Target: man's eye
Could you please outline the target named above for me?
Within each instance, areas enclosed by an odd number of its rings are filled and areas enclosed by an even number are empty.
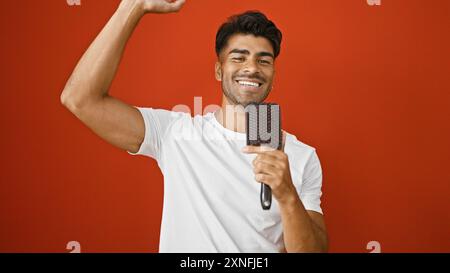
[[[233,57],[232,60],[235,61],[240,61],[238,62],[244,61],[244,58],[242,57]]]
[[[259,62],[263,64],[271,64],[271,62],[267,60],[260,60]]]

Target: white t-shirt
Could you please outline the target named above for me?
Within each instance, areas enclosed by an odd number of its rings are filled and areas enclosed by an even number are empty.
[[[251,162],[257,155],[241,153],[241,149],[246,145],[246,135],[226,129],[216,119],[212,112],[202,116],[198,115],[193,118],[188,114],[148,108],[138,108],[145,121],[145,138],[137,154],[152,157],[156,160],[164,176],[164,195],[159,252],[279,252],[284,248],[282,222],[278,204],[275,198],[272,199],[272,206],[270,210],[263,210],[260,201],[260,184],[255,181]],[[284,152],[288,155],[292,179],[305,209],[322,213],[320,203],[322,180],[322,172],[320,162],[314,148],[297,140],[295,136],[287,133]]]

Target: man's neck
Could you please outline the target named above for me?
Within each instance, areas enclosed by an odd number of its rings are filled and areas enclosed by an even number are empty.
[[[215,112],[215,116],[218,122],[224,127],[230,130],[240,133],[246,133],[245,122],[245,111],[243,107],[230,104],[226,103],[223,103],[221,108]]]

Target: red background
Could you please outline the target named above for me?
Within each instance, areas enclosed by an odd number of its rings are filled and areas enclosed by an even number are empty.
[[[450,109],[450,0],[382,0],[381,6],[369,6],[365,0],[264,1],[250,0],[211,1],[207,0],[189,0],[181,13],[169,15],[146,15],[131,38],[110,93],[133,105],[170,109],[179,103],[193,107],[194,96],[203,96],[203,106],[220,103],[221,88],[214,78],[214,38],[218,26],[230,15],[250,9],[261,10],[277,23],[284,33],[283,49],[277,64],[277,76],[271,100],[282,104],[284,128],[306,143],[317,148],[324,172],[323,203],[332,252],[370,252],[365,248],[369,241],[380,241],[382,252],[450,252],[450,175],[449,169]],[[155,162],[147,158],[130,156],[99,139],[61,105],[59,98],[65,83],[78,60],[115,10],[119,1],[82,0],[82,6],[69,7],[64,0],[0,1],[1,52],[0,111],[1,125],[0,252],[66,252],[67,241],[79,241],[83,252],[156,252],[158,248],[163,192],[162,176]]]

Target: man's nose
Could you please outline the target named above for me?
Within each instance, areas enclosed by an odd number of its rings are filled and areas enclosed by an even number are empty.
[[[258,72],[259,72],[259,68],[256,62],[257,61],[252,60],[248,60],[245,64],[243,71],[246,73],[252,74]]]

